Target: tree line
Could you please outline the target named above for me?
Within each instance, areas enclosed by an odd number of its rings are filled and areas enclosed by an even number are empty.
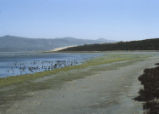
[[[122,42],[112,43],[96,44],[80,45],[82,46],[73,47],[62,50],[63,51],[106,51],[121,50],[159,50],[159,38],[154,38],[156,39],[149,39],[137,41]]]

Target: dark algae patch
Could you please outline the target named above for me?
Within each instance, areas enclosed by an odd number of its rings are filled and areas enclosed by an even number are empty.
[[[159,114],[159,63],[156,63],[157,67],[153,68],[145,69],[143,74],[138,78],[142,85],[143,85],[143,90],[142,88],[139,92],[139,96],[134,99],[141,102],[145,102],[143,104],[144,113],[147,114]]]

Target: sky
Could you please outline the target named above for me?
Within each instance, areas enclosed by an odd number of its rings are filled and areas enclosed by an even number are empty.
[[[159,37],[159,0],[0,0],[0,36],[7,35],[11,35],[27,37],[38,38],[52,38],[69,37],[73,37],[87,39],[93,39],[102,38],[119,41],[124,40],[122,41],[138,40],[150,38],[154,38]]]

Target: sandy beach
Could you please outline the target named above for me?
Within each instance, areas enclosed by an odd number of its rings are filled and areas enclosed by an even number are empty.
[[[0,110],[1,114],[60,114],[142,114],[143,112],[142,103],[135,101],[134,99],[138,94],[139,89],[143,87],[141,85],[137,78],[142,74],[144,69],[153,67],[155,63],[159,61],[159,56],[154,56],[141,60],[136,60],[138,61],[130,60],[122,61],[108,64],[104,64],[90,67],[83,69],[78,70],[78,69],[70,71],[58,73],[56,76],[65,75],[74,75],[83,76],[83,78],[69,80],[64,83],[59,85],[55,87],[52,83],[55,76],[46,77],[32,81],[32,83],[40,83],[44,84],[46,83],[52,85],[43,89],[36,91],[29,91],[24,93],[26,97],[16,100],[6,105],[0,107],[6,107]],[[0,91],[5,91],[4,89]]]

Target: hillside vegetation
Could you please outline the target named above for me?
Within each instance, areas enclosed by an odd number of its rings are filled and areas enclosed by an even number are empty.
[[[120,50],[159,50],[159,38],[154,38],[156,39],[149,39],[137,41],[123,42],[113,43],[105,44],[107,43],[103,44],[95,44],[85,45],[69,48],[62,50],[63,51],[105,51]]]

